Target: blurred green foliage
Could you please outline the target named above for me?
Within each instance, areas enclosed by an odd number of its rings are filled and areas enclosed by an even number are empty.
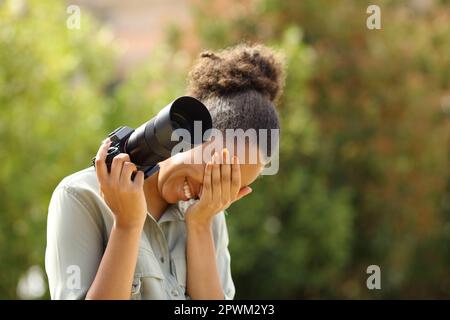
[[[232,247],[238,292],[243,297],[324,297],[367,298],[448,297],[450,293],[449,239],[450,235],[448,182],[449,178],[449,152],[450,42],[450,5],[448,1],[358,1],[293,0],[217,1],[197,1],[195,34],[199,34],[201,47],[219,48],[246,40],[273,44],[286,50],[289,58],[287,87],[279,108],[282,118],[283,141],[281,171],[277,176],[264,178],[255,189],[262,192],[261,198],[232,209],[237,217],[229,219],[233,229]],[[259,244],[264,232],[260,222],[272,214],[279,217],[281,225],[280,233],[274,240]],[[382,273],[382,290],[373,292],[366,289],[366,267],[372,264],[380,265]],[[305,85],[302,76],[308,69],[307,62],[286,49],[296,47],[302,51],[302,34],[304,42],[313,52],[312,72]],[[380,5],[382,15],[382,30],[366,29],[367,7],[372,4]],[[314,134],[307,134],[307,128],[314,128]],[[238,258],[249,255],[244,263]],[[286,48],[286,39],[290,39],[290,47]]]
[[[448,149],[450,101],[450,6],[448,1],[432,1],[426,6],[419,6],[416,1],[245,0],[192,0],[194,26],[173,26],[168,30],[166,42],[151,52],[147,63],[125,76],[118,77],[115,49],[108,32],[83,13],[82,29],[67,30],[65,8],[58,0],[26,1],[23,7],[11,7],[12,0],[0,3],[0,140],[3,151],[0,155],[0,298],[15,298],[18,278],[32,265],[44,265],[46,211],[52,190],[64,176],[87,166],[105,134],[120,125],[138,126],[175,97],[185,92],[186,76],[192,61],[201,49],[218,49],[244,41],[260,41],[284,52],[287,62],[286,88],[278,106],[282,124],[279,174],[256,180],[252,195],[230,208],[228,217],[233,274],[239,298],[369,298],[448,297],[450,293],[450,196]],[[366,267],[372,264],[380,265],[382,274],[382,291],[371,291],[366,288]],[[380,4],[382,12],[382,30],[368,30],[365,25],[368,4]]]
[[[0,143],[2,147],[0,173],[0,298],[15,298],[18,279],[21,274],[34,264],[43,266],[45,242],[46,211],[52,190],[63,176],[87,166],[97,147],[98,142],[105,133],[103,115],[107,110],[107,99],[105,95],[105,86],[113,76],[113,50],[105,35],[93,22],[86,18],[83,29],[74,32],[66,28],[66,8],[57,1],[25,1],[23,6],[17,6],[18,2],[7,1],[0,3]]]

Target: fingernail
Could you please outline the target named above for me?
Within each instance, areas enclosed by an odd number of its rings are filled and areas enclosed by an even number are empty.
[[[229,153],[227,148],[224,148],[223,151],[223,162],[228,164],[229,162]]]

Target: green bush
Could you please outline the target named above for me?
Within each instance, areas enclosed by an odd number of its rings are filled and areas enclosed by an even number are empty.
[[[268,210],[252,210],[253,203],[248,202],[249,218],[256,226],[262,211],[279,214],[282,226],[274,255],[256,253],[265,246],[257,245],[261,232],[240,235],[252,240],[245,242],[235,238],[232,244],[235,257],[249,255],[242,264],[250,263],[251,272],[234,259],[237,268],[238,286],[246,297],[369,297],[448,297],[450,292],[449,237],[449,163],[448,118],[450,83],[450,44],[447,40],[450,35],[449,2],[386,1],[261,0],[252,2],[228,1],[226,10],[222,1],[199,2],[196,8],[196,29],[202,46],[218,48],[248,39],[282,46],[286,32],[299,25],[304,32],[305,44],[312,48],[314,57],[313,71],[306,85],[297,78],[305,66],[303,59],[290,60],[288,84],[280,108],[283,118],[283,127],[297,127],[291,132],[284,132],[285,150],[280,175],[267,179],[272,188],[259,199]],[[372,264],[380,265],[382,273],[382,291],[373,292],[366,289],[366,267]],[[368,4],[378,4],[381,8],[382,30],[368,30],[366,26]],[[299,138],[305,120],[314,124],[316,132],[312,140]],[[301,145],[315,140],[314,152],[305,156]],[[328,216],[318,215],[313,204],[319,204]],[[312,264],[305,263],[304,250],[310,250]],[[230,222],[238,230],[242,222],[237,217]],[[283,288],[281,295],[272,291],[278,286]],[[261,275],[259,267],[270,265]],[[308,232],[317,225],[317,219],[323,226]],[[273,201],[278,204],[272,208],[268,203]],[[327,268],[316,268],[317,263]],[[306,105],[301,101],[306,95]],[[332,225],[333,233],[326,227]],[[292,260],[296,260],[294,271]]]
[[[170,27],[165,44],[152,51],[147,63],[120,79],[116,79],[114,46],[106,32],[83,11],[80,31],[66,29],[66,8],[57,0],[25,1],[22,8],[9,0],[0,3],[0,140],[3,151],[0,155],[0,298],[15,298],[18,278],[33,264],[43,266],[47,204],[54,188],[61,178],[87,166],[105,134],[121,124],[136,126],[144,122],[174,98],[185,92],[187,71],[200,49],[218,49],[247,40],[264,42],[284,52],[287,60],[287,79],[285,91],[278,106],[282,122],[279,174],[258,179],[251,196],[231,207],[228,216],[233,275],[239,298],[369,298],[448,297],[450,290],[450,223],[449,134],[450,58],[448,1],[429,2],[428,7],[409,1],[329,1],[321,0],[193,1],[194,24],[192,29]],[[366,267],[372,264],[380,265],[382,274],[382,290],[375,292],[366,289]],[[368,4],[380,4],[382,12],[382,30],[368,30],[365,26]]]
[[[46,212],[52,191],[62,177],[89,165],[90,158],[94,155],[105,130],[103,114],[108,111],[108,100],[105,96],[105,88],[112,77],[113,67],[113,50],[104,32],[84,14],[80,31],[66,29],[66,8],[58,1],[25,1],[22,7],[17,7],[18,2],[10,1],[0,3],[0,144],[2,148],[0,155],[0,209],[2,215],[0,222],[0,298],[15,298],[19,276],[31,266],[37,264],[43,268],[45,241]]]

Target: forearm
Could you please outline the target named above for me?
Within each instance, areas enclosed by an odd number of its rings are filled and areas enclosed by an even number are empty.
[[[114,223],[107,246],[99,267],[95,278],[87,294],[86,299],[130,299],[132,282],[137,260],[140,239],[142,228],[123,228],[117,227]]]
[[[224,296],[220,281],[215,254],[215,250],[212,231],[210,222],[206,224],[189,221],[186,222],[187,230],[187,289],[189,296],[193,299],[224,299]]]

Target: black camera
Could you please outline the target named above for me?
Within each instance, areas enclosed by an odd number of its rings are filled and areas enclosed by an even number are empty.
[[[109,171],[114,157],[121,153],[127,153],[130,157],[130,161],[136,165],[138,170],[143,171],[146,178],[156,172],[159,168],[158,163],[170,157],[172,148],[179,142],[172,140],[172,133],[177,129],[184,129],[189,132],[191,139],[190,144],[193,146],[202,142],[208,138],[204,136],[206,131],[212,128],[212,121],[211,116],[207,108],[198,100],[189,96],[183,96],[176,99],[171,103],[162,109],[156,116],[140,126],[136,130],[126,126],[119,127],[108,135],[111,141],[107,156],[105,160]],[[195,137],[194,132],[194,124],[197,120],[201,122],[201,138]],[[95,158],[91,161],[95,166]]]

